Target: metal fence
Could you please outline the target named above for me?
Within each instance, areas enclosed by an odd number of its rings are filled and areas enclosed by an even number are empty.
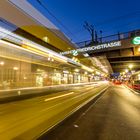
[[[89,40],[76,43],[80,48],[92,45],[95,45],[109,42],[121,40],[132,38],[132,37],[140,35],[140,30],[135,30],[131,31],[122,33],[118,33],[113,35],[97,38],[97,40],[95,41]]]

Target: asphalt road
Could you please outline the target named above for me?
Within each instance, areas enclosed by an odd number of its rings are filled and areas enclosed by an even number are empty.
[[[60,125],[48,133],[43,135],[39,140],[140,140],[140,95],[137,95],[133,93],[129,90],[123,86],[114,86],[112,85],[99,99],[88,107],[85,111],[80,113],[80,115],[78,115],[71,117],[66,120]]]
[[[70,90],[56,93],[44,96],[37,97],[29,99],[1,104],[0,105],[0,140],[28,140],[37,139],[39,135],[45,131],[49,130],[49,129],[69,115],[74,111],[76,111],[82,105],[90,99],[98,95],[99,91],[100,92],[108,86],[108,83],[102,82],[100,83],[91,85],[83,86]]]

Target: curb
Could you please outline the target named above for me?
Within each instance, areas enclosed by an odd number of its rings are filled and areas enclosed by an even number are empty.
[[[125,85],[123,85],[124,87],[128,89],[132,92],[137,95],[140,95],[140,93],[135,91],[135,90],[132,89]]]

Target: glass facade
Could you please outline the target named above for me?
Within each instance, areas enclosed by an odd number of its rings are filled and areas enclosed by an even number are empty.
[[[53,85],[64,84],[68,84],[84,82],[88,82],[88,77],[79,72],[74,72],[74,68],[66,64],[65,65],[67,66],[63,67],[64,63],[58,61],[54,59],[53,61],[48,60],[48,58],[21,49],[16,47],[9,43],[7,44],[2,43],[4,42],[0,42],[0,89],[10,89],[28,87],[39,87]]]
[[[40,87],[53,85],[68,84],[90,82],[89,78],[87,74],[84,74],[86,70],[81,69],[81,64],[78,64],[67,58],[62,56],[57,53],[31,41],[27,39],[17,35],[9,31],[2,27],[0,27],[0,90],[9,89],[13,89],[29,87]]]

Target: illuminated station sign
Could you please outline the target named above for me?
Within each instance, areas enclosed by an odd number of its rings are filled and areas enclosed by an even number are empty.
[[[135,45],[139,45],[140,43],[140,36],[136,36],[138,37],[134,37],[132,41],[133,44]]]
[[[81,48],[73,50],[62,52],[59,54],[64,55],[73,54],[75,56],[79,54],[77,53],[82,53],[92,51],[101,50],[109,48],[120,47],[121,45],[121,41],[114,41],[116,42],[112,42],[98,45],[89,47]]]

